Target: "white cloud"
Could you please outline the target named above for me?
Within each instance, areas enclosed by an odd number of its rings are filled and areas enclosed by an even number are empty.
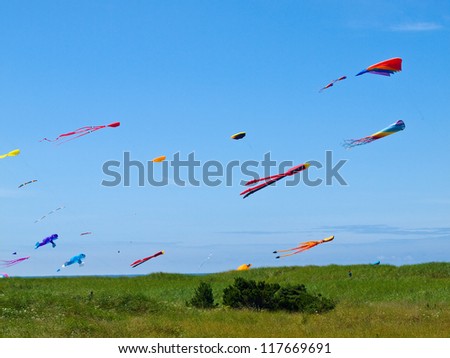
[[[433,31],[438,30],[443,28],[443,26],[439,24],[431,22],[416,22],[414,23],[407,23],[395,25],[390,28],[392,31],[407,32],[414,32]]]

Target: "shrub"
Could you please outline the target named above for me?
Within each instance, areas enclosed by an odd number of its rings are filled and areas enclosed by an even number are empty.
[[[233,308],[250,308],[258,310],[265,309],[276,309],[276,302],[274,298],[275,293],[281,288],[278,284],[268,284],[263,281],[261,282],[256,282],[252,280],[247,280],[239,277],[235,279],[234,284],[224,289],[223,294],[223,304]]]
[[[335,303],[331,300],[321,296],[320,294],[316,296],[308,293],[304,285],[298,285],[296,286],[288,286],[280,289],[276,294],[277,308],[282,310],[286,310],[292,312],[317,313],[321,313],[329,311],[335,308]]]
[[[192,306],[198,308],[208,309],[213,308],[217,306],[214,302],[213,292],[210,283],[200,282],[199,286],[195,291],[193,298],[187,302],[187,305]]]
[[[320,294],[316,296],[308,293],[305,286],[301,285],[281,287],[279,284],[270,284],[263,282],[256,282],[252,280],[246,280],[242,278],[235,278],[234,284],[224,289],[223,294],[223,304],[232,308],[240,309],[241,308],[247,308],[259,310],[265,309],[270,310],[285,310],[290,312],[321,313],[331,310],[335,308],[335,304],[332,300],[322,297]]]

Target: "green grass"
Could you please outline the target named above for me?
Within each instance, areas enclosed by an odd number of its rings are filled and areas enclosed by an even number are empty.
[[[140,277],[12,278],[0,280],[0,337],[20,338],[61,337],[131,337],[257,337],[261,338],[320,337],[336,338],[353,337],[417,338],[422,337],[450,337],[450,263],[430,263],[399,267],[384,265],[322,266],[263,268],[242,272],[233,271],[203,276],[182,275],[158,273]],[[315,315],[281,312],[259,312],[247,310],[231,310],[221,305],[222,290],[233,283],[237,276],[270,283],[291,284],[304,284],[310,293],[320,294],[337,302],[336,308],[327,314]],[[212,310],[201,310],[185,306],[202,280],[211,284],[218,307]],[[347,275],[349,268],[354,273],[351,279]]]

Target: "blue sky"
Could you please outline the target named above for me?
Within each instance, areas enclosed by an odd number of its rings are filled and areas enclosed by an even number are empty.
[[[147,274],[153,272],[203,273],[231,270],[246,262],[258,267],[294,265],[365,264],[380,260],[386,264],[399,265],[448,260],[450,249],[449,122],[450,4],[445,1],[378,1],[376,8],[370,1],[21,1],[0,3],[0,86],[0,154],[19,148],[21,155],[0,160],[0,261],[30,256],[26,262],[0,270],[12,276],[53,276],[63,263],[75,254],[86,253],[86,265],[68,267],[57,275]],[[347,160],[339,172],[348,185],[333,180],[332,185],[286,187],[283,181],[242,200],[240,180],[250,179],[234,168],[231,185],[176,186],[171,171],[165,187],[139,186],[136,171],[132,172],[130,186],[105,187],[100,184],[109,178],[101,171],[105,161],[123,161],[124,152],[142,163],[164,154],[170,163],[177,152],[184,161],[191,152],[202,164],[213,159],[225,166],[232,161],[262,160],[267,152],[275,162],[290,161],[295,165],[315,159],[325,165],[326,151],[332,151],[333,164]],[[400,119],[407,125],[403,132],[348,151],[341,146],[344,139],[369,135]],[[39,141],[85,126],[106,124],[120,120],[121,127],[101,130],[62,145]],[[358,72],[372,64],[393,57],[403,58],[403,71],[390,77],[367,74],[355,77]],[[283,260],[276,260],[271,251],[335,235],[335,241]],[[36,242],[56,232],[60,236],[56,247],[33,248]],[[167,253],[132,270],[130,262],[161,250]],[[347,79],[320,94],[318,90],[332,80],[345,75]],[[310,168],[310,178],[325,178],[325,169]],[[232,141],[229,136],[242,130],[248,133],[242,141]],[[36,219],[61,206],[65,208],[36,223]],[[32,179],[39,181],[18,190],[18,185]],[[197,167],[195,174],[201,180],[202,170]],[[83,231],[92,231],[93,235],[79,236]],[[161,175],[162,165],[153,168]]]

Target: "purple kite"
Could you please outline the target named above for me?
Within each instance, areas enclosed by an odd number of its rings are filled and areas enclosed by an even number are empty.
[[[58,239],[58,235],[56,234],[54,234],[50,236],[45,238],[40,242],[36,242],[35,246],[35,250],[36,249],[49,243],[51,243],[53,248],[57,245],[53,241]]]

